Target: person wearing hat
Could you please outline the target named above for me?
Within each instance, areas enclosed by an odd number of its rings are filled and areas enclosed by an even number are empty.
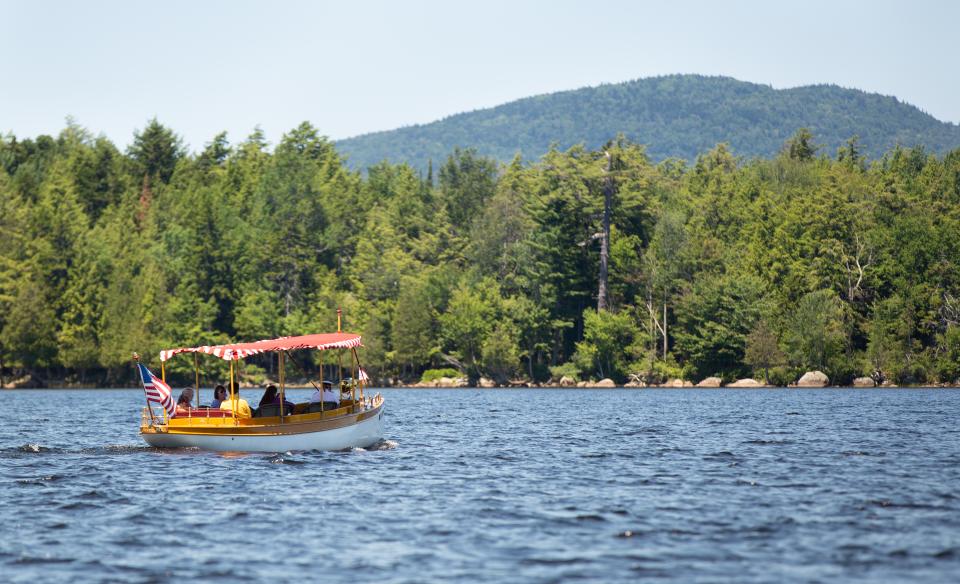
[[[336,409],[339,405],[339,392],[334,391],[332,382],[328,380],[324,380],[322,383],[322,391],[318,387],[311,396],[310,401],[312,403],[318,403],[323,402],[323,409]]]

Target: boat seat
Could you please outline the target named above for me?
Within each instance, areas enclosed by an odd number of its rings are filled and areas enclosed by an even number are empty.
[[[308,413],[317,413],[322,411],[327,412],[336,409],[340,407],[336,402],[323,402],[321,411],[321,403],[311,403],[308,409]]]
[[[217,408],[191,408],[188,414],[178,414],[177,418],[217,418],[230,417],[232,416],[231,412],[225,410],[221,410]]]
[[[254,410],[254,417],[276,417],[280,416],[281,407],[280,404],[266,404],[261,406]]]

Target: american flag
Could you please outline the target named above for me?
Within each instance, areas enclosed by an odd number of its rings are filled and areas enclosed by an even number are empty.
[[[159,404],[166,410],[168,417],[175,417],[176,411],[176,407],[172,397],[172,393],[171,388],[160,379],[156,377],[153,373],[142,364],[138,363],[138,365],[147,401]]]
[[[361,368],[359,368],[358,372],[358,376],[359,380],[363,381],[367,381],[370,379],[369,378],[366,372]]]

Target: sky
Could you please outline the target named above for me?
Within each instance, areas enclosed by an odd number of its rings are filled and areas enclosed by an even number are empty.
[[[259,126],[272,144],[305,120],[333,139],[433,121],[456,113],[490,107],[527,96],[673,73],[721,75],[782,88],[825,82],[895,96],[946,122],[960,123],[960,81],[956,27],[960,19],[960,2],[923,0],[901,1],[632,1],[348,1],[96,1],[0,0],[0,133],[10,132],[21,138],[61,132],[68,116],[94,134],[103,134],[123,148],[153,116],[180,135],[191,150],[198,151],[222,130],[237,143]]]

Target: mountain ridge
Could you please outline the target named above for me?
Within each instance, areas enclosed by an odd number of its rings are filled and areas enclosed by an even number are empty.
[[[749,157],[773,155],[798,128],[807,126],[829,154],[855,134],[859,136],[865,153],[875,158],[896,145],[922,146],[939,155],[960,146],[960,125],[942,121],[899,98],[831,84],[816,84],[780,89],[727,77],[683,74],[652,77],[529,96],[495,106],[450,115],[431,122],[375,132],[335,141],[353,168],[364,168],[385,159],[425,169],[430,160],[441,161],[456,147],[475,147],[480,154],[506,162],[519,152],[527,160],[537,159],[553,144],[563,149],[579,143],[595,149],[621,132],[632,141],[646,144],[652,159],[679,158],[690,160],[721,142],[728,142],[736,154]]]

